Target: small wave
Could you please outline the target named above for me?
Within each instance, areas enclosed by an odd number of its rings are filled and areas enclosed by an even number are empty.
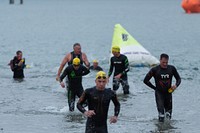
[[[121,115],[119,118],[120,121],[133,122],[151,122],[155,119],[154,118],[145,116],[125,116]]]
[[[76,118],[77,119],[81,117],[81,120],[83,116],[82,113],[80,113],[76,108],[74,112],[69,111],[69,107],[67,106],[62,107],[60,108],[52,106],[48,106],[46,107],[45,107],[40,110],[39,111],[43,113],[52,114],[65,114],[68,119],[75,119]]]
[[[48,106],[43,108],[39,111],[46,113],[52,113],[65,114],[69,114],[76,113],[76,111],[74,112],[70,112],[68,106],[65,106],[61,108],[56,107],[52,106]]]
[[[49,106],[47,107],[46,107],[40,110],[42,112],[55,113],[60,113],[60,111],[57,107]]]
[[[36,87],[30,87],[26,89],[30,90],[35,90],[39,88]]]
[[[45,77],[46,78],[50,78],[55,77],[55,75],[49,74],[42,74],[38,75],[33,75],[28,78],[41,78]],[[34,73],[35,73],[35,72],[34,71]]]
[[[5,100],[1,100],[3,101],[0,101],[0,105],[3,106],[5,106],[7,102]]]

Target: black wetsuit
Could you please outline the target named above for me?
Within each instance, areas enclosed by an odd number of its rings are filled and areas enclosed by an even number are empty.
[[[75,51],[71,52],[71,59],[68,63],[68,65],[72,65],[73,59],[75,58],[79,58],[80,60],[80,64],[83,64],[82,53],[78,54],[76,54],[73,52]]]
[[[68,102],[70,111],[74,111],[74,106],[76,95],[79,97],[81,96],[84,90],[83,91],[82,80],[82,76],[86,75],[90,72],[85,66],[81,65],[80,66],[78,70],[75,70],[73,66],[74,65],[69,65],[64,71],[62,75],[60,77],[61,82],[66,76],[67,74],[68,84]]]
[[[90,70],[91,70],[103,71],[103,70],[100,66],[97,66],[95,69],[94,66],[90,66]]]
[[[129,70],[129,64],[128,59],[125,55],[121,54],[120,55],[119,57],[114,57],[116,56],[111,57],[110,62],[110,67],[108,75],[110,77],[112,74],[114,68],[115,68],[114,75],[115,76],[119,74],[123,74],[122,75],[120,80],[116,79],[113,76],[113,90],[116,90],[114,91],[118,90],[119,86],[120,82],[121,83],[123,88],[124,94],[128,94],[129,92],[129,87],[127,73]]]
[[[18,66],[18,65],[21,60],[18,60],[17,57],[14,57],[14,58],[11,63],[13,63],[9,65],[12,65],[12,68],[11,68],[14,74],[13,73],[13,78],[20,79],[24,78],[24,73],[23,69],[26,67],[25,62],[25,58],[23,64],[20,66]]]
[[[181,83],[181,79],[175,67],[171,65],[168,65],[167,68],[161,68],[159,64],[158,66],[157,66],[153,68],[149,71],[144,79],[144,83],[151,88],[155,90],[155,94],[157,106],[157,109],[159,113],[159,117],[164,117],[165,115],[165,113],[169,113],[171,119],[172,109],[172,93],[170,93],[169,94],[168,89],[171,88],[172,82],[173,75],[174,76],[176,80],[176,84],[177,88],[180,84]],[[150,81],[150,80],[153,76],[155,80],[155,87]]]
[[[120,109],[120,104],[115,93],[110,89],[106,89],[102,91],[96,89],[96,87],[94,87],[92,88],[86,89],[79,100],[77,104],[77,108],[83,113],[86,111],[84,107],[82,106],[85,101],[87,100],[88,102],[88,110],[94,110],[95,114],[95,115],[90,118],[90,117],[87,118],[86,129],[85,133],[107,133],[107,119],[109,106],[111,99],[113,102],[115,107],[114,110],[114,115],[117,116],[118,116]]]
[[[78,54],[75,54],[73,50],[70,54],[71,54],[71,59],[68,63],[68,67],[70,64],[71,66],[74,58],[79,58],[80,60],[80,64],[83,65],[82,53]],[[67,77],[65,81],[66,83],[66,88],[68,91],[69,86],[69,82]],[[81,91],[81,93],[82,93],[82,92]]]

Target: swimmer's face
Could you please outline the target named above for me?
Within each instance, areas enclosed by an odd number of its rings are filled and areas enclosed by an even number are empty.
[[[18,53],[17,56],[17,57],[20,61],[22,58],[22,53]]]
[[[112,50],[112,54],[116,57],[121,53],[113,51]]]
[[[77,70],[79,69],[80,65],[73,65],[74,69]]]
[[[95,69],[98,65],[98,63],[97,62],[93,62],[93,66]]]
[[[160,64],[161,68],[167,68],[168,64],[168,59],[166,58],[161,58],[160,60]]]
[[[97,78],[95,81],[96,83],[96,87],[100,90],[104,90],[107,82],[107,80],[102,78],[100,79]]]
[[[74,47],[74,52],[77,54],[81,54],[81,46],[78,45]]]

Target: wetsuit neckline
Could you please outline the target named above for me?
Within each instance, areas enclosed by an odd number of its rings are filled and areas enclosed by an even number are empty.
[[[101,92],[105,91],[105,88],[104,90],[100,90],[95,86],[96,91]]]
[[[115,56],[113,57],[120,58],[121,54],[119,56]]]
[[[78,69],[75,69],[73,65],[72,66],[72,67],[74,71],[78,71],[80,69],[81,65],[80,65]]]
[[[159,65],[161,69],[166,70],[167,69],[169,65],[167,65],[167,68],[162,68],[161,65]]]
[[[74,51],[70,52],[76,56],[81,56],[82,54],[82,52],[81,52],[78,54],[77,55]]]

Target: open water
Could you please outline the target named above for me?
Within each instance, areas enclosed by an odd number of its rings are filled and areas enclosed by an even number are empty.
[[[24,5],[19,5],[17,0],[14,5],[9,5],[7,0],[1,0],[0,3],[0,128],[2,133],[83,133],[85,129],[85,124],[86,118],[77,110],[73,113],[69,113],[67,102],[66,91],[59,86],[55,79],[58,67],[65,54],[72,51],[72,45],[77,42],[81,43],[82,47],[82,51],[86,53],[90,61],[97,59],[106,72],[108,71],[109,55],[109,51],[111,44],[114,25],[118,22],[143,45],[147,49],[158,58],[160,54],[164,52],[170,55],[170,64],[175,65],[182,78],[182,83],[174,93],[173,98],[173,117],[171,122],[160,126],[157,121],[157,112],[154,97],[154,92],[143,84],[143,78],[150,68],[132,68],[128,74],[131,93],[127,98],[121,94],[122,90],[118,92],[121,105],[121,110],[118,123],[114,124],[108,124],[109,132],[116,133],[200,133],[200,128],[199,124],[200,118],[200,53],[200,14],[185,14],[180,5],[182,0],[24,0]],[[26,79],[22,82],[12,80],[12,73],[7,64],[19,49],[23,51],[27,64],[31,65],[31,68],[25,70]],[[95,73],[91,73],[83,79],[84,88],[90,87],[94,85],[94,77]],[[109,116],[113,115],[113,105],[111,104]],[[112,87],[110,83],[107,87]]]

